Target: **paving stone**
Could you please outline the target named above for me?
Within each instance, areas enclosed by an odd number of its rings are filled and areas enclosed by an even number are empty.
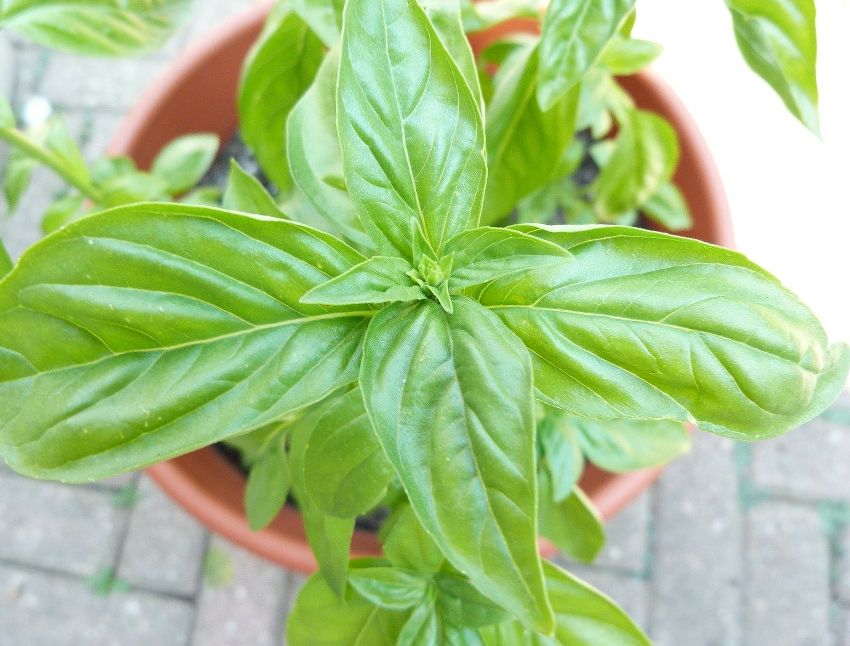
[[[836,640],[834,642],[836,646],[845,646],[850,643],[850,608],[839,608],[839,620],[837,630]]]
[[[37,93],[52,54],[49,50],[34,45],[27,44],[16,46],[13,51],[15,78],[13,92],[18,105],[27,98]]]
[[[191,604],[180,600],[161,598],[144,592],[113,593],[107,597],[95,596],[84,582],[75,578],[30,571],[20,568],[0,565],[0,643],[10,646],[148,646],[182,646],[187,643],[192,626],[193,610]]]
[[[291,574],[215,536],[210,545],[210,550],[222,550],[232,560],[234,576],[231,582],[217,588],[205,581],[199,599],[196,624],[192,643],[196,646],[230,646],[234,644],[250,644],[254,646],[277,646],[281,641],[286,609],[289,602],[289,587]]]
[[[596,566],[584,566],[561,562],[556,558],[557,563],[573,574],[607,595],[620,605],[627,614],[643,629],[647,626],[648,595],[646,582],[638,577]]]
[[[655,489],[658,497],[654,531],[653,591],[650,622],[657,646],[705,646],[737,643],[739,634],[741,546],[741,527],[737,497],[737,480],[733,457],[733,442],[706,434],[697,434],[692,452],[668,467]]]
[[[118,575],[123,580],[146,589],[187,596],[194,595],[198,586],[207,536],[205,529],[187,513],[173,502],[145,476],[140,482],[138,490],[139,497],[133,509]]]
[[[0,558],[19,563],[58,569],[66,572],[87,576],[113,564],[126,520],[126,512],[114,506],[111,494],[81,486],[71,486],[32,480],[21,477],[4,477],[0,497]]]
[[[830,412],[779,438],[759,443],[754,446],[753,474],[755,483],[758,487],[794,496],[815,499],[850,499],[850,424],[837,413],[850,409],[850,394],[844,393]]]
[[[628,507],[606,524],[606,544],[595,562],[596,565],[609,566],[626,569],[635,574],[643,573],[646,567],[650,513],[650,495],[646,493],[639,497]]]
[[[745,643],[751,646],[825,646],[829,644],[830,609],[831,603],[829,587],[829,546],[821,520],[816,510],[777,502],[763,502],[750,511],[747,547],[748,577],[746,583],[746,598]]]

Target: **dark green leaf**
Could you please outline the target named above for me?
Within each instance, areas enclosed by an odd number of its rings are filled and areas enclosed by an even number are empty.
[[[444,562],[444,557],[434,541],[422,526],[409,504],[405,502],[394,509],[389,517],[381,527],[381,536],[384,553],[394,565],[427,573],[433,573],[438,571]]]
[[[479,298],[521,337],[532,353],[538,397],[577,416],[600,419],[663,419],[696,422],[702,429],[737,438],[750,439],[778,435],[812,418],[833,401],[845,383],[850,355],[845,345],[829,346],[824,331],[810,310],[769,274],[737,253],[693,240],[625,227],[538,227],[524,224],[517,228],[561,245],[575,256],[556,271],[544,269],[495,281],[480,291]]]
[[[485,225],[495,224],[510,213],[521,199],[559,177],[560,161],[574,136],[579,94],[578,90],[568,93],[554,104],[550,110],[542,112],[534,97],[538,75],[538,47],[528,46],[508,60],[495,79],[494,93],[487,112],[486,122],[489,175],[481,223]]]
[[[818,93],[816,70],[817,48],[816,25],[816,10],[814,0],[777,0],[770,2],[759,2],[755,0],[725,0],[732,16],[736,39],[741,52],[748,65],[774,89],[791,112],[815,134],[819,134]]]
[[[581,490],[577,488],[561,502],[556,502],[552,494],[552,488],[549,474],[541,471],[539,475],[540,509],[540,533],[555,544],[560,551],[582,562],[589,563],[593,561],[604,546],[605,532],[599,513]]]
[[[213,134],[200,133],[183,136],[172,141],[164,147],[154,160],[152,166],[152,173],[166,182],[170,194],[175,195],[180,194],[192,188],[201,180],[212,164],[216,156],[219,146],[219,138]]]
[[[290,485],[290,477],[287,459],[280,436],[276,436],[270,443],[250,469],[245,494],[245,509],[249,525],[253,531],[258,531],[270,524],[285,504]]]
[[[635,0],[552,0],[544,19],[540,47],[540,83],[537,89],[538,102],[544,111],[550,109],[575,85],[579,82],[584,74],[595,62],[611,38],[615,35],[634,7]]]
[[[99,0],[95,2],[76,0],[8,0],[0,5],[0,28],[14,30],[43,45],[79,54],[112,56],[130,54],[156,47],[166,39],[189,4],[189,0]]]
[[[671,182],[666,182],[659,187],[655,194],[640,207],[642,212],[650,219],[672,232],[686,230],[692,227],[693,223],[687,203],[678,188]]]
[[[615,420],[599,422],[574,418],[572,424],[578,432],[582,448],[588,459],[596,465],[609,472],[628,472],[665,464],[687,452],[691,446],[690,434],[682,423],[664,420]]]
[[[412,268],[407,261],[397,257],[374,256],[341,275],[313,289],[302,298],[302,302],[307,303],[334,305],[386,303],[400,301],[420,300],[426,297],[423,291],[408,274]]]
[[[365,599],[380,607],[396,610],[404,610],[420,604],[424,599],[428,586],[428,581],[413,571],[409,571],[396,567],[380,567],[358,568],[350,571],[349,581],[353,588]]]
[[[526,349],[491,314],[470,299],[455,298],[453,315],[448,315],[433,300],[409,305],[394,304],[379,312],[369,324],[360,379],[365,402],[376,433],[401,482],[420,521],[450,561],[477,586],[527,624],[546,631],[551,627],[551,617],[543,589],[536,543],[536,489],[531,371]]]
[[[544,419],[539,422],[537,428],[539,441],[543,449],[543,459],[548,472],[551,485],[551,497],[556,502],[561,502],[571,494],[581,475],[584,467],[584,459],[578,435],[573,426],[568,423],[568,417],[561,412],[553,409],[549,409]]]
[[[263,33],[246,60],[238,94],[238,105],[242,137],[250,147],[265,173],[277,186],[284,195],[288,194],[292,183],[289,172],[286,151],[286,123],[289,112],[313,81],[322,59],[322,42],[310,29],[306,23],[283,2],[278,4],[267,20]]]
[[[271,217],[285,219],[286,217],[272,197],[255,176],[250,175],[241,168],[235,159],[231,159],[228,183],[223,198],[223,204],[224,208],[255,214],[265,215]]]
[[[380,502],[394,473],[374,435],[358,388],[335,400],[334,405],[326,407],[307,445],[304,457],[305,488],[315,505],[328,514],[342,518],[354,518],[369,511]]]
[[[628,112],[628,120],[621,124],[621,129],[610,157],[602,168],[595,184],[595,210],[601,221],[613,221],[616,217],[639,208],[670,179],[678,163],[679,151],[675,129],[661,117],[648,112],[634,110]]]
[[[367,229],[382,254],[411,257],[411,219],[417,222],[437,254],[451,237],[478,223],[486,178],[484,134],[478,102],[420,6],[409,0],[349,0],[346,5],[338,90],[338,122],[347,186]]]
[[[14,468],[29,475],[76,481],[108,476],[178,455],[269,423],[318,400],[356,378],[364,324],[362,312],[341,312],[299,303],[304,292],[359,263],[361,256],[330,236],[290,222],[184,205],[151,204],[120,208],[75,222],[35,245],[0,285],[0,450]]]

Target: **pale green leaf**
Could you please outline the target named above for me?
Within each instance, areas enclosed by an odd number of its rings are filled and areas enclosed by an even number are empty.
[[[217,135],[205,133],[200,133],[182,136],[170,142],[162,149],[154,160],[152,166],[152,173],[166,182],[170,194],[175,195],[180,194],[194,187],[203,177],[214,161],[219,147],[219,139]]]
[[[395,610],[403,610],[418,605],[424,600],[428,585],[428,580],[415,572],[402,569],[397,567],[381,566],[351,569],[349,582],[352,586],[362,597],[378,606]]]
[[[422,300],[426,295],[408,274],[411,270],[410,264],[402,258],[375,256],[354,267],[341,275],[313,289],[302,298],[303,303],[317,303],[329,305],[386,303],[399,301]]]
[[[421,7],[414,0],[349,0],[346,4],[337,101],[339,129],[347,186],[368,232],[383,255],[411,256],[411,220],[418,222],[434,251],[440,253],[447,240],[478,223],[486,178],[484,134],[478,102]]]
[[[85,199],[84,196],[78,193],[72,193],[53,202],[44,213],[42,217],[42,229],[45,233],[49,233],[67,224],[80,216],[83,209]]]
[[[11,129],[16,127],[16,118],[12,107],[8,100],[4,97],[0,97],[0,129]]]
[[[6,276],[12,269],[14,265],[9,254],[1,239],[0,242],[0,279]]]
[[[693,223],[688,205],[679,189],[671,182],[666,182],[661,185],[655,193],[645,202],[641,205],[640,209],[648,218],[673,232],[691,229]]]
[[[170,197],[168,184],[166,180],[156,175],[134,170],[133,171],[117,174],[108,178],[98,185],[98,189],[102,208],[125,205],[149,201],[167,201]]]
[[[434,579],[438,592],[437,603],[441,616],[452,624],[469,627],[476,628],[504,621],[508,616],[504,610],[480,592],[462,577],[452,574],[443,572],[436,575]]]
[[[420,604],[414,608],[398,637],[397,646],[441,646],[441,623],[435,609],[433,602],[428,602]]]
[[[606,471],[618,473],[631,471],[663,465],[687,452],[691,446],[691,436],[683,424],[679,422],[660,420],[643,421],[639,420],[613,420],[600,422],[575,418],[570,423],[577,430],[583,450],[589,460]]]
[[[30,184],[32,173],[36,165],[35,161],[21,152],[19,148],[11,147],[6,162],[6,167],[3,176],[3,190],[8,208],[8,214],[12,214],[17,208],[23,196]]]
[[[331,47],[338,41],[342,27],[342,13],[345,0],[290,0],[291,7],[311,29],[324,43],[327,47]]]
[[[285,504],[290,485],[290,476],[287,458],[280,437],[275,437],[255,462],[251,466],[248,477],[245,495],[245,509],[249,525],[253,531],[258,531],[271,523]]]
[[[238,163],[235,159],[231,159],[229,176],[222,203],[224,208],[248,213],[264,215],[275,218],[285,219],[286,217],[272,197],[255,176],[248,174]]]
[[[573,426],[569,424],[569,418],[560,411],[548,409],[546,415],[537,425],[538,440],[543,450],[542,460],[549,475],[552,499],[558,503],[566,499],[572,492],[582,474],[584,466],[584,458],[578,434]]]
[[[662,46],[652,41],[617,36],[610,41],[603,51],[598,63],[603,66],[614,75],[629,75],[634,74],[651,64],[662,52]]]
[[[529,625],[547,631],[551,626],[551,616],[543,588],[536,542],[536,489],[531,369],[528,354],[516,338],[491,314],[468,298],[455,298],[453,315],[449,315],[434,301],[386,307],[372,319],[366,336],[360,384],[373,427],[406,492],[416,515],[452,564],[470,577],[473,584]]]
[[[460,0],[464,27],[467,32],[482,31],[513,18],[539,18],[540,4],[537,0],[489,0],[478,2],[474,0]]]
[[[384,554],[395,566],[417,570],[429,574],[439,571],[444,561],[443,555],[432,538],[422,526],[409,504],[405,502],[396,507],[381,527],[381,538]]]

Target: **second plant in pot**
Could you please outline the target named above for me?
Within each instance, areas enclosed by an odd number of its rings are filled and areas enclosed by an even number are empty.
[[[107,210],[70,223],[31,248],[0,281],[0,453],[15,470],[36,477],[82,482],[145,466],[219,441],[236,441],[253,458],[248,491],[249,515],[258,527],[275,515],[292,490],[322,570],[305,583],[288,623],[289,643],[641,644],[647,639],[611,600],[537,554],[541,488],[569,496],[573,483],[548,461],[571,459],[551,429],[561,419],[687,422],[730,438],[755,439],[781,434],[824,410],[846,382],[848,348],[830,345],[814,315],[770,274],[737,253],[685,238],[622,226],[527,223],[491,228],[519,198],[488,199],[498,151],[487,150],[486,93],[456,13],[410,0],[347,0],[338,43],[333,20],[314,27],[333,44],[324,59],[315,41],[317,80],[289,120],[289,169],[303,192],[313,176],[330,206],[334,190],[352,199],[327,213],[339,236],[285,217],[301,213],[294,201],[279,209],[257,182],[235,170],[223,209],[175,203],[144,203]],[[357,517],[379,508],[389,514],[380,529],[385,558],[348,561],[348,547]],[[557,73],[538,98],[541,105],[576,110],[569,79]],[[508,43],[502,65],[528,71],[538,46]],[[631,216],[613,196],[597,216]],[[651,117],[636,117],[631,127],[644,131]],[[305,141],[300,162],[291,144]],[[7,132],[12,117],[0,113]]]

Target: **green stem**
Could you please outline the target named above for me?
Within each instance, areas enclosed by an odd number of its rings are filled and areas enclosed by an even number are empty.
[[[0,138],[23,152],[28,156],[38,161],[52,170],[70,185],[75,187],[84,195],[94,202],[99,203],[101,199],[101,195],[88,179],[79,176],[65,167],[61,159],[56,156],[50,151],[28,138],[23,132],[14,128],[0,128]]]

